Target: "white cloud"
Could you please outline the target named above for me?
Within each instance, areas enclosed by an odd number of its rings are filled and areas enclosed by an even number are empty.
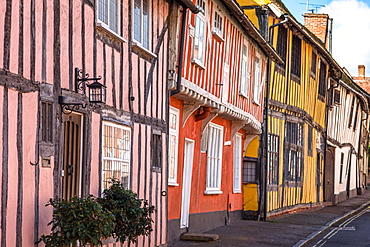
[[[369,43],[370,39],[370,8],[366,3],[355,0],[335,0],[320,10],[320,12],[329,14],[329,18],[333,18],[333,56],[340,66],[347,68],[353,76],[357,76],[357,71],[358,65],[366,65],[367,77],[370,72],[370,47]]]

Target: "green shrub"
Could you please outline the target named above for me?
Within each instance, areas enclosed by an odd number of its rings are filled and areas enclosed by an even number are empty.
[[[136,194],[130,190],[126,190],[120,182],[113,180],[110,188],[104,190],[102,198],[97,199],[101,203],[104,209],[113,213],[115,217],[115,223],[114,236],[122,243],[127,240],[129,244],[137,242],[137,237],[141,235],[149,235],[152,230],[152,222],[151,215],[154,210],[154,206],[149,206],[147,200],[138,199]]]
[[[46,206],[50,205],[54,207],[53,218],[51,222],[47,225],[52,225],[52,232],[48,235],[42,235],[40,239],[37,243],[44,242],[46,247],[63,246],[77,246],[78,241],[81,247],[89,243],[90,246],[101,245],[101,240],[104,238],[110,237],[115,226],[114,223],[114,217],[112,213],[102,208],[102,206],[97,202],[95,196],[90,195],[85,198],[74,197],[67,201],[63,199],[50,199],[49,203]]]

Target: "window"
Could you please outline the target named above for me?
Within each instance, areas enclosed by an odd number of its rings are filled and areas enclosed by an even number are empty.
[[[150,27],[149,14],[149,0],[134,0],[134,6],[133,19],[134,23],[133,28],[133,34],[134,40],[135,40],[143,46],[141,47],[147,48],[145,49],[150,49],[149,44],[149,31]]]
[[[300,38],[298,36],[294,35],[293,34],[292,46],[291,65],[291,69],[292,79],[295,81],[299,83],[300,82],[301,72],[301,48],[302,42]]]
[[[277,45],[276,50],[282,59],[284,63],[279,66],[283,67],[285,66],[287,51],[287,29],[282,25],[281,24],[278,28],[278,34]]]
[[[193,57],[194,61],[200,63],[202,66],[204,63],[205,43],[205,4],[202,0],[198,0],[198,5],[201,9],[201,11],[196,15],[195,28],[194,44],[193,49]]]
[[[343,182],[343,174],[344,158],[344,154],[342,151],[341,155],[340,170],[339,179],[339,183],[342,184]]]
[[[233,192],[236,193],[240,193],[241,191],[241,159],[243,155],[242,152],[242,146],[241,148],[242,142],[242,135],[238,133],[237,132],[234,138],[234,175]]]
[[[316,76],[317,57],[316,53],[312,51],[311,70],[311,76],[314,77]]]
[[[273,134],[269,134],[268,137],[268,152],[267,156],[268,168],[268,184],[271,185],[277,185],[278,183],[279,161],[279,157],[280,137],[277,135]]]
[[[162,137],[160,132],[156,133],[158,131],[156,131],[152,134],[151,143],[151,150],[152,168],[154,172],[161,172],[162,170]]]
[[[222,26],[223,22],[222,24],[223,19],[220,14],[216,11],[214,13],[214,18],[213,33],[219,35],[217,36],[222,37]]]
[[[334,89],[333,91],[334,97],[333,95],[334,104],[340,104],[340,90],[338,90]]]
[[[241,75],[240,90],[240,94],[248,98],[250,81],[250,76],[248,62],[248,51],[247,44],[244,43],[242,47],[241,66]]]
[[[40,117],[41,117],[40,123],[40,127],[41,131],[40,136],[41,141],[49,143],[53,143],[53,107],[52,103],[46,102],[41,102],[41,113]]]
[[[179,124],[179,110],[175,108],[171,107],[170,106],[169,123],[169,176],[168,181],[169,185],[177,185],[177,177],[178,157],[178,146]]]
[[[327,84],[326,81],[326,75],[327,73],[326,68],[326,64],[320,60],[320,69],[319,86],[318,92],[319,96],[319,100],[320,98],[323,102],[324,100]]]
[[[308,154],[309,156],[313,156],[313,128],[310,126],[308,126],[307,144],[308,146]]]
[[[243,170],[243,182],[246,183],[256,183],[257,181],[257,173],[256,166],[257,168],[257,163],[256,159],[247,157],[246,158],[244,161]]]
[[[97,12],[98,16],[98,21],[102,22],[104,27],[109,29],[115,33],[119,34],[120,35],[121,34],[120,29],[120,24],[119,26],[120,20],[120,1],[116,0],[99,0],[98,3],[98,8]]]
[[[116,179],[120,181],[124,186],[127,190],[129,187],[130,162],[131,142],[131,129],[121,125],[115,124],[108,122],[103,122],[103,137],[102,144],[103,148],[102,157],[102,190],[108,188],[110,184],[112,179]]]
[[[357,103],[355,114],[353,126],[353,130],[354,132],[357,128],[358,119],[359,107],[359,103]]]
[[[207,166],[206,185],[206,189],[205,194],[221,194],[221,173],[222,165],[223,131],[223,127],[209,122],[208,131],[208,137],[207,160]]]
[[[349,119],[348,128],[352,127],[353,117],[354,110],[355,100],[355,96],[354,98],[353,96],[350,110]]]
[[[302,138],[302,125],[297,123],[287,122],[286,125],[285,153],[285,180],[289,182],[300,182],[302,177],[302,162],[303,157]]]
[[[258,57],[255,58],[254,67],[254,83],[253,98],[253,102],[257,104],[260,104],[260,97],[262,89],[261,74],[261,59]]]

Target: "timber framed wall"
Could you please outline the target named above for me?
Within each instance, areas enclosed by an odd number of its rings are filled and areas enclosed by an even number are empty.
[[[139,239],[138,246],[158,246],[166,243],[167,221],[167,206],[165,194],[167,190],[167,154],[166,150],[168,93],[167,92],[167,73],[168,21],[169,4],[161,0],[150,1],[150,17],[149,48],[144,49],[133,42],[133,21],[132,17],[133,1],[118,3],[119,19],[119,36],[98,24],[97,17],[97,1],[83,0],[54,1],[38,0],[8,0],[0,2],[0,70],[1,126],[0,130],[2,135],[1,148],[2,162],[1,173],[1,246],[31,246],[43,234],[49,233],[50,229],[47,224],[51,219],[52,208],[44,206],[50,198],[57,198],[63,195],[62,168],[64,156],[64,132],[62,118],[67,117],[61,110],[58,97],[64,95],[66,102],[81,101],[87,103],[87,107],[75,111],[82,116],[81,154],[79,183],[77,190],[79,195],[93,194],[98,196],[102,189],[102,121],[109,122],[129,128],[131,133],[130,166],[130,188],[136,192],[140,198],[146,199],[155,207],[153,231],[149,237]],[[107,87],[106,104],[95,105],[89,104],[84,96],[75,92],[74,79],[74,68],[79,68],[92,77],[102,76],[101,82]],[[160,150],[153,150],[153,141],[159,143]],[[44,138],[46,133],[51,133],[49,138]],[[157,151],[159,156],[152,155]]]

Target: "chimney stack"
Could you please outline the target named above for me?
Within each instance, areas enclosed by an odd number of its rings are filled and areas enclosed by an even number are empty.
[[[328,36],[329,20],[329,16],[326,14],[306,13],[302,16],[304,16],[304,26],[320,39],[325,45],[326,48],[328,48]]]
[[[358,68],[358,74],[359,80],[364,80],[365,78],[365,66],[363,65],[359,65]]]

